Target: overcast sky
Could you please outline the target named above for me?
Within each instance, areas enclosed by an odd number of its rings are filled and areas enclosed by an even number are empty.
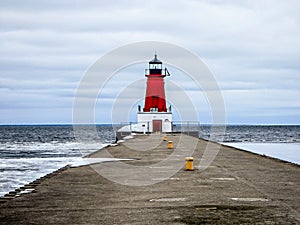
[[[213,73],[221,89],[226,108],[226,119],[228,124],[300,124],[300,2],[296,0],[248,0],[195,0],[107,1],[99,1],[53,0],[49,1],[29,0],[0,0],[0,124],[72,123],[72,110],[74,97],[80,81],[90,66],[99,58],[117,47],[135,42],[146,41],[162,41],[178,45],[195,53],[205,62]],[[117,82],[111,82],[111,88],[106,87],[105,104],[98,104],[96,114],[96,123],[111,123],[111,106],[120,90],[136,80],[136,74],[140,73],[140,79],[144,79],[144,69],[148,65],[140,65],[119,72]],[[201,95],[201,91],[195,89],[189,80],[179,82],[196,105],[201,123],[211,123],[206,103],[196,97]],[[177,70],[170,68],[173,74],[165,81],[180,81]],[[135,115],[134,108],[138,102],[128,102],[132,107],[130,118]],[[149,55],[150,61],[154,55]],[[153,49],[159,53],[160,49]]]

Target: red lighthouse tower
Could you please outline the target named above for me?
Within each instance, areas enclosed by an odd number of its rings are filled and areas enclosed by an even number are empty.
[[[162,131],[163,132],[171,132],[171,125],[172,119],[171,106],[167,109],[166,102],[164,84],[164,78],[170,75],[167,69],[162,67],[162,62],[158,59],[155,53],[154,59],[149,62],[149,68],[145,70],[145,75],[147,78],[146,95],[142,113],[139,106],[138,119],[138,125],[142,124],[143,127],[147,127],[147,131],[150,132]]]
[[[162,67],[162,63],[161,61],[157,59],[156,53],[154,59],[149,62],[149,69],[144,70],[146,71],[145,75],[147,78],[147,84],[145,102],[143,110],[143,112],[167,112],[165,96],[164,85],[164,78],[168,72],[166,68],[163,71]]]

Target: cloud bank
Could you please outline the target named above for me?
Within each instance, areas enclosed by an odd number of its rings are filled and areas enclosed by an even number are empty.
[[[162,41],[179,45],[197,54],[212,70],[223,93],[227,114],[227,122],[237,124],[300,124],[300,116],[300,66],[299,62],[300,54],[300,3],[295,0],[240,1],[230,0],[196,1],[192,0],[164,1],[73,1],[1,0],[0,7],[0,124],[31,123],[71,123],[73,100],[76,90],[81,78],[90,66],[100,57],[111,50],[125,44],[140,41]],[[148,65],[140,65],[120,72],[111,82],[96,107],[96,123],[111,123],[109,112],[118,93],[136,79],[144,79],[144,69]],[[200,122],[210,123],[209,109],[202,92],[192,85],[191,81],[180,76],[175,69],[170,68],[173,73],[169,79],[180,84],[191,98],[199,111]],[[129,101],[128,104],[136,104]]]

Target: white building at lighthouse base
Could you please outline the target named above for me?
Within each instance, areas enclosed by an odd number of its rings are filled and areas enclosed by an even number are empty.
[[[170,112],[155,112],[157,113],[151,112],[138,112],[137,116],[138,124],[139,129],[146,129],[146,132],[151,132],[149,133],[156,132],[166,132],[164,133],[172,132],[172,113]]]
[[[117,131],[121,132],[128,132],[145,133],[143,134],[156,132],[171,133],[172,131],[172,112],[138,112],[137,117],[137,123],[132,123],[129,125],[124,126]]]

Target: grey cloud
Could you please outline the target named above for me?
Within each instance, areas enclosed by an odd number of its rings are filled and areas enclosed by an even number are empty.
[[[121,45],[136,41],[157,40],[178,44],[189,49],[202,58],[212,70],[223,91],[229,114],[230,122],[246,120],[253,122],[263,120],[250,115],[272,115],[275,109],[277,114],[272,117],[273,123],[292,122],[287,116],[287,112],[300,117],[298,107],[299,101],[296,97],[300,86],[299,73],[300,43],[300,29],[299,2],[294,0],[284,1],[262,1],[214,0],[192,1],[180,0],[176,2],[155,0],[151,1],[70,1],[2,0],[0,4],[0,101],[2,109],[0,123],[14,122],[13,114],[33,106],[42,109],[69,107],[68,110],[62,110],[61,118],[71,121],[72,97],[80,80],[90,65],[107,52]],[[112,103],[122,89],[138,79],[145,79],[143,75],[145,64],[140,67],[133,67],[114,75],[116,79],[110,81],[100,97],[105,103],[101,107],[101,112],[109,111]],[[201,92],[190,80],[183,77],[176,70],[169,79],[181,85],[187,93],[194,97]],[[37,111],[31,115],[27,110],[26,117],[22,117],[24,121],[33,121]],[[57,115],[53,116],[49,113],[49,122],[61,121]],[[203,102],[195,100],[201,110],[208,111],[202,106]],[[140,91],[133,89],[131,94],[136,95]],[[247,115],[240,114],[243,109],[248,111]],[[102,119],[109,120],[103,112]],[[90,96],[87,88],[86,97]],[[10,112],[11,107],[15,110]]]

